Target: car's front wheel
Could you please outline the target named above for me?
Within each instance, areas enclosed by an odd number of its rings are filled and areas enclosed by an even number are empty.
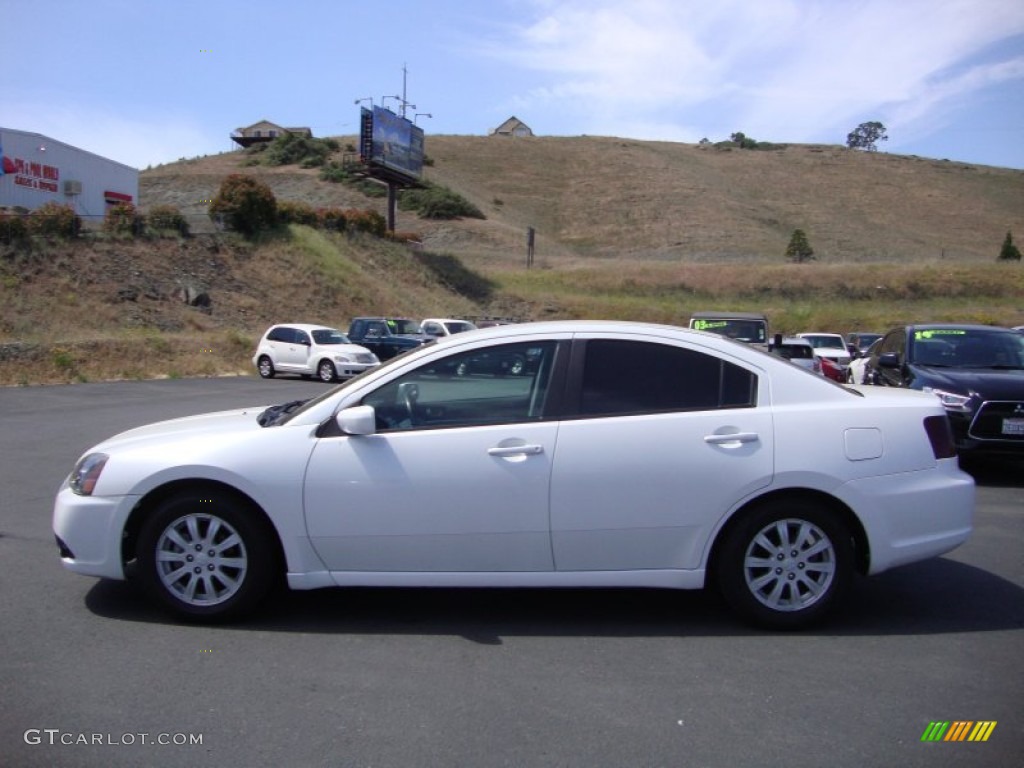
[[[764,504],[750,513],[728,532],[716,564],[717,583],[725,599],[745,619],[759,626],[777,629],[796,629],[818,622],[833,608],[850,579],[854,555],[852,539],[845,525],[824,506],[806,499],[779,499]]]
[[[275,369],[273,363],[268,356],[264,355],[258,359],[257,368],[260,376],[266,379],[273,378],[275,374]]]
[[[331,361],[327,360],[324,360],[319,363],[317,371],[318,378],[325,383],[333,382],[337,377],[336,369]]]
[[[138,574],[147,590],[176,615],[187,620],[217,621],[236,618],[251,610],[268,592],[278,571],[278,559],[269,526],[254,508],[221,491],[199,488],[180,493],[162,502],[142,525],[137,546]]]

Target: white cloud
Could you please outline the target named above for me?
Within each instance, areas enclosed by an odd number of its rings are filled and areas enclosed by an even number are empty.
[[[1005,82],[1022,77],[1012,62],[959,72],[965,61],[1000,41],[1024,32],[1024,8],[1018,0],[899,0],[757,0],[718,0],[712,3],[689,0],[546,0],[525,5],[534,12],[521,26],[511,28],[511,39],[489,43],[486,53],[543,75],[546,82],[517,94],[514,102],[519,112],[560,110],[572,133],[601,133],[606,126],[646,125],[652,130],[662,125],[668,136],[698,132],[723,138],[735,129],[772,141],[839,141],[858,120],[878,119],[883,106],[898,120],[923,119],[988,82]],[[672,128],[684,124],[703,128]]]

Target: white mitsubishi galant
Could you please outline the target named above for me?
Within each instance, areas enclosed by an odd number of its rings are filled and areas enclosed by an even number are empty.
[[[77,573],[113,579],[136,578],[180,618],[209,621],[237,617],[253,608],[283,578],[293,590],[330,586],[589,587],[701,588],[713,583],[743,618],[763,626],[797,628],[819,619],[834,607],[854,573],[872,574],[949,551],[969,538],[975,485],[959,468],[945,412],[934,395],[886,388],[840,386],[749,346],[704,332],[645,324],[581,321],[510,325],[458,334],[411,352],[308,401],[184,418],[130,430],[87,450],[57,494],[53,522],[63,565]]]

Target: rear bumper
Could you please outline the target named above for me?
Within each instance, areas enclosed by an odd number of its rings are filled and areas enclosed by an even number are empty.
[[[975,498],[975,486],[972,478],[960,470],[956,459],[943,459],[932,469],[853,481],[842,486],[840,496],[857,512],[867,535],[869,550],[869,574],[879,573],[897,566],[922,560],[948,552],[966,541],[972,532]]]

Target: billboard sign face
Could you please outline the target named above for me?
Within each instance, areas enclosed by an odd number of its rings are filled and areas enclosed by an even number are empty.
[[[360,147],[361,161],[381,172],[381,176],[414,181],[421,178],[424,152],[424,131],[410,121],[384,108],[374,106],[372,110],[361,109],[361,126]]]

